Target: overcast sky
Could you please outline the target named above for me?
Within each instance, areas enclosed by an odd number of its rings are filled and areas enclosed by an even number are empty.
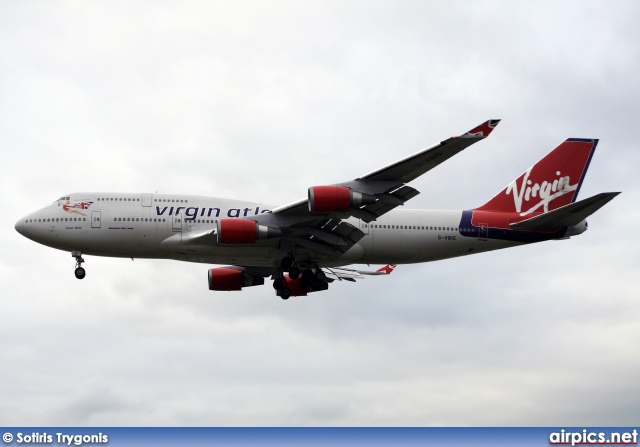
[[[640,239],[636,236],[640,198],[638,131],[640,112],[640,2],[499,2],[302,2],[0,1],[0,185],[3,191],[0,273],[0,425],[296,425],[438,425],[637,425],[640,405]],[[234,293],[208,291],[205,264],[86,257],[87,278],[75,280],[71,255],[36,244],[14,231],[15,221],[63,195],[77,191],[157,192],[220,196],[280,205],[305,197],[308,186],[353,179],[492,118],[504,119],[491,136],[410,184],[422,193],[406,205],[410,208],[467,209],[483,203],[567,137],[601,138],[580,194],[584,198],[603,191],[624,192],[589,220],[589,230],[579,237],[428,264],[400,266],[391,276],[332,286],[329,291],[286,301],[276,297],[270,284]]]

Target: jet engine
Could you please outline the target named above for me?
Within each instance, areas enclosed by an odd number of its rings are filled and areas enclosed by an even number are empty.
[[[350,188],[341,186],[316,186],[308,188],[308,195],[309,211],[313,213],[320,213],[347,212],[350,208],[375,203],[377,199],[374,195],[352,191]]]
[[[279,228],[268,227],[264,225],[260,225],[255,221],[247,219],[233,218],[225,218],[220,220],[217,225],[217,242],[223,244],[250,244],[254,243],[258,240],[281,236],[281,232]]]
[[[208,270],[208,276],[209,290],[222,291],[231,291],[240,290],[244,287],[256,286],[264,284],[264,278],[262,277],[249,275],[241,270],[223,267]]]

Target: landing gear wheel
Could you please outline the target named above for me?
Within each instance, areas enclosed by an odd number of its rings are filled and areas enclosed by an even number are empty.
[[[279,277],[275,279],[273,283],[273,288],[276,290],[282,290],[284,286],[284,278],[280,277]]]
[[[285,300],[289,299],[291,295],[291,291],[287,288],[283,288],[280,292],[280,297],[284,300]]]
[[[314,278],[319,281],[325,281],[323,280],[327,277],[326,276],[323,270],[319,268],[314,272]]]
[[[76,264],[75,275],[77,279],[83,279],[86,275],[85,269],[81,267],[81,264],[85,262],[81,255],[81,252],[77,251],[72,251],[72,257],[76,260]]]
[[[289,271],[289,277],[293,280],[299,279],[301,272],[299,268],[294,266],[295,267],[291,267]]]
[[[78,279],[82,279],[86,276],[86,272],[84,268],[81,267],[77,267],[75,270],[75,277]]]

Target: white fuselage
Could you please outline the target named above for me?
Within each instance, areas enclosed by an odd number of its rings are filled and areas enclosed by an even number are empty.
[[[26,216],[16,224],[16,229],[25,236],[39,243],[65,251],[76,251],[88,255],[140,258],[161,258],[215,264],[234,264],[252,266],[275,266],[283,256],[275,241],[267,240],[255,244],[237,245],[218,244],[213,237],[209,243],[190,244],[188,235],[216,228],[217,221],[222,218],[251,218],[271,211],[271,207],[263,204],[200,196],[152,194],[110,193],[75,193]],[[514,246],[523,242],[492,239],[461,226],[462,211],[394,210],[368,224],[354,218],[347,220],[366,234],[361,240],[337,260],[322,262],[326,267],[359,263],[374,264],[396,264],[426,262]]]

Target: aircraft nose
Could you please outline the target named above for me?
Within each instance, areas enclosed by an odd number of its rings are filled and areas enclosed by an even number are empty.
[[[24,219],[22,219],[17,222],[16,221],[15,227],[16,231],[22,235],[24,235],[25,224]]]

